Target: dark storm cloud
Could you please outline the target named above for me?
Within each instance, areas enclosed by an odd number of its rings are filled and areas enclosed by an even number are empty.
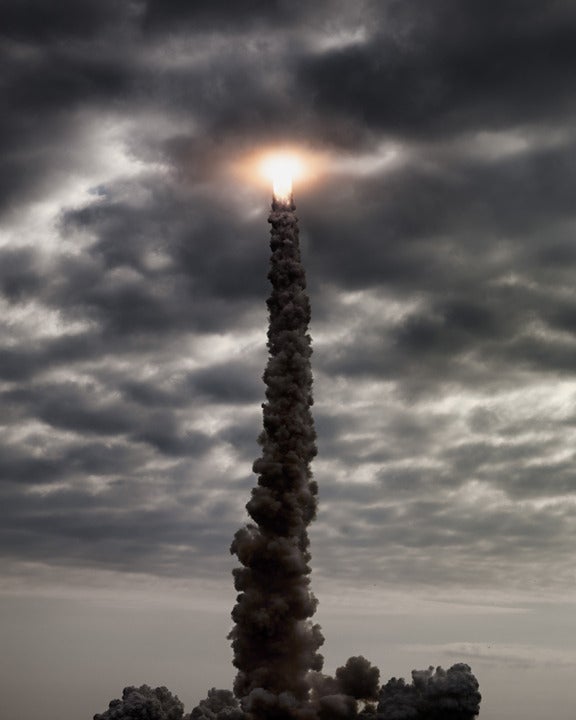
[[[550,501],[552,507],[531,520],[542,543],[565,547],[554,525],[559,495],[572,492],[569,411],[574,362],[573,243],[573,85],[575,11],[570,3],[488,2],[465,8],[455,0],[372,3],[204,2],[76,3],[4,2],[0,36],[4,103],[0,129],[0,200],[11,235],[0,249],[2,428],[7,437],[0,454],[0,479],[9,481],[26,558],[83,563],[114,563],[115,543],[127,568],[132,549],[108,515],[116,513],[121,523],[135,493],[135,555],[159,572],[185,567],[184,555],[154,549],[170,520],[144,512],[160,494],[194,492],[199,506],[206,486],[216,493],[249,485],[263,391],[267,234],[262,198],[222,173],[228,160],[274,140],[299,140],[359,164],[331,175],[297,195],[312,302],[322,513],[317,526],[319,567],[329,567],[331,529],[346,540],[335,568],[361,574],[362,563],[348,563],[352,545],[378,566],[381,545],[394,543],[394,554],[385,559],[392,583],[406,577],[455,578],[437,550],[454,547],[483,578],[491,571],[473,544],[488,533],[501,534],[512,557],[526,542],[523,518],[533,511],[519,506],[494,517],[492,501],[476,506],[477,521],[458,505],[470,482],[480,483],[487,497],[514,502]],[[239,521],[230,505],[218,519],[215,499],[206,513],[218,527],[216,542],[200,512],[183,519],[174,543],[186,545],[186,531],[198,538],[193,564],[208,570],[197,548],[226,543]],[[531,404],[535,385],[562,383],[543,418],[499,394],[524,388]],[[91,172],[108,148],[90,140],[108,124],[116,128],[125,152],[122,164]],[[73,555],[56,531],[59,524],[69,527],[61,538],[82,537],[81,522],[67,526],[72,501],[90,514],[90,536]],[[398,154],[382,167],[363,165],[382,144]],[[68,202],[56,196],[68,181],[81,193]],[[94,496],[93,482],[113,487],[107,500]],[[217,463],[237,463],[234,477],[224,478]],[[33,199],[55,208],[37,220]],[[25,542],[27,521],[39,517],[33,539]],[[43,500],[29,493],[36,484],[51,489]],[[568,510],[558,525],[572,538]],[[156,529],[147,542],[142,528],[149,519]],[[437,493],[447,509],[426,503]],[[403,551],[412,557],[403,576]]]
[[[81,445],[70,445],[43,447],[37,438],[34,448],[25,445],[20,447],[6,444],[1,446],[0,475],[5,483],[40,485],[47,485],[86,475],[103,477],[129,473],[142,458],[136,448],[117,443],[95,442],[84,438]]]
[[[8,248],[1,251],[0,280],[0,293],[10,302],[17,302],[34,295],[39,288],[41,281],[39,271],[37,267],[38,258],[31,248],[13,249]]]
[[[326,200],[318,196],[306,207],[307,229],[316,250],[312,262],[316,274],[352,288],[363,287],[370,283],[416,292],[426,290],[443,294],[453,288],[467,295],[455,302],[473,307],[470,290],[481,295],[475,310],[478,322],[482,313],[486,324],[505,323],[500,303],[485,309],[486,285],[513,271],[541,275],[543,264],[556,271],[561,261],[566,269],[574,260],[569,251],[569,223],[574,216],[572,190],[575,181],[574,146],[570,141],[556,148],[515,153],[502,157],[464,157],[454,152],[431,151],[427,159],[415,156],[383,175],[334,183]],[[463,325],[465,320],[456,316],[463,313],[453,308],[454,320]],[[358,192],[350,199],[349,186],[352,182]],[[551,227],[556,237],[550,238]],[[349,253],[352,245],[357,252]]]
[[[14,105],[15,110],[27,109],[39,113],[61,112],[65,108],[67,112],[71,112],[92,102],[96,104],[103,101],[112,101],[121,97],[122,93],[126,91],[126,73],[113,57],[97,57],[89,49],[85,50],[58,46],[41,52],[23,53],[23,57],[10,58],[12,61],[8,67],[11,72],[6,78],[10,89],[9,98]]]
[[[139,405],[159,408],[170,407],[181,407],[187,404],[190,399],[188,395],[174,390],[157,387],[152,382],[145,382],[129,379],[120,384],[120,388],[124,395],[133,402]]]
[[[25,390],[12,391],[5,394],[4,400],[22,405],[34,405],[35,414],[40,420],[57,428],[95,434],[114,435],[125,433],[132,427],[136,418],[130,411],[114,402],[100,402],[98,388],[93,386],[80,386],[70,383],[56,385],[38,386]]]
[[[469,258],[470,264],[458,273],[450,258],[436,274],[429,274],[430,265],[427,261],[428,248],[422,252],[421,262],[415,264],[415,278],[396,276],[392,282],[397,282],[414,290],[414,296],[425,300],[418,309],[406,312],[403,316],[386,322],[370,320],[370,326],[359,325],[331,356],[321,359],[321,367],[328,372],[349,376],[414,380],[425,379],[430,389],[437,383],[449,382],[472,386],[482,383],[486,385],[511,384],[519,370],[571,377],[575,353],[573,315],[574,309],[565,291],[570,273],[568,261],[555,276],[557,288],[547,288],[546,270],[530,257],[530,238],[525,238],[527,245],[524,257],[519,262],[493,263],[490,241],[486,240],[483,254]],[[524,277],[515,284],[506,283],[506,274],[524,270]],[[506,244],[495,240],[492,251],[507,253]],[[458,264],[465,250],[458,251],[454,243],[454,262]],[[378,250],[372,264],[371,273],[378,261]],[[436,251],[437,258],[445,257]],[[512,252],[520,253],[517,246]],[[542,242],[536,237],[534,244]]]
[[[218,403],[241,404],[250,403],[257,404],[262,395],[262,383],[254,367],[236,363],[228,363],[199,371],[193,374],[191,378],[194,388],[198,393]]]
[[[183,408],[196,401],[242,406],[257,410],[262,394],[262,383],[260,379],[260,368],[251,363],[231,361],[188,373],[181,378],[172,380],[169,388],[156,387],[152,379],[146,381],[122,380],[120,386],[123,393],[130,401],[147,408]],[[230,438],[237,432],[239,437],[244,437],[244,429],[239,427],[230,433]],[[253,438],[254,442],[257,434],[253,428]]]
[[[208,178],[217,167],[225,166],[231,156],[244,151],[249,153],[258,145],[298,141],[308,145],[317,140],[319,145],[329,142],[321,138],[339,134],[340,123],[332,122],[323,127],[324,118],[314,116],[303,103],[298,113],[291,112],[292,99],[299,89],[286,63],[291,64],[289,50],[286,46],[279,56],[274,44],[263,47],[248,47],[243,43],[234,44],[223,43],[218,53],[210,53],[206,59],[202,57],[189,69],[185,67],[165,70],[152,86],[157,101],[168,107],[174,114],[183,118],[194,118],[199,127],[196,132],[178,133],[156,142],[156,152],[167,157],[168,161],[179,169],[183,177],[194,179],[199,171]]]
[[[50,191],[49,178],[58,179],[70,171],[74,164],[70,155],[75,143],[83,140],[88,111],[107,106],[111,110],[122,105],[132,83],[129,57],[122,55],[112,43],[112,37],[123,35],[117,28],[107,37],[105,33],[97,38],[77,36],[73,27],[80,19],[77,12],[69,13],[70,27],[63,29],[58,26],[65,16],[47,11],[46,15],[54,18],[54,24],[33,12],[29,17],[31,26],[17,25],[24,16],[15,11],[15,30],[11,24],[0,31],[0,58],[2,63],[3,95],[6,110],[0,120],[0,145],[1,155],[0,210],[12,209],[25,197]],[[90,8],[87,16],[81,19],[92,36],[98,23],[90,27]],[[70,32],[74,38],[74,42],[65,36]],[[101,52],[102,44],[107,47],[107,52]],[[37,31],[42,35],[41,39],[35,36]]]
[[[47,303],[65,317],[90,321],[89,329],[79,333],[36,340],[31,345],[26,338],[0,350],[0,374],[9,381],[29,378],[63,364],[84,363],[94,359],[154,350],[158,347],[158,339],[187,331],[211,332],[226,327],[232,314],[239,325],[244,306],[247,313],[254,307],[247,302],[254,292],[252,275],[248,268],[251,257],[254,265],[264,264],[263,252],[258,252],[258,233],[251,237],[246,227],[246,242],[238,247],[220,226],[221,237],[214,227],[203,228],[201,219],[197,217],[198,234],[189,238],[190,228],[184,223],[169,237],[154,233],[161,218],[147,222],[147,212],[140,217],[133,208],[126,208],[124,213],[113,207],[109,218],[105,208],[101,208],[94,219],[83,218],[84,229],[93,231],[100,239],[82,256],[74,258],[65,256],[44,267],[32,250],[3,251],[1,286],[6,300],[15,305],[33,300]],[[240,369],[234,371],[232,367],[222,371],[219,382],[217,369],[204,370],[195,380],[198,392],[210,395],[241,393],[238,397],[244,400],[254,396],[258,373],[254,379],[240,378]],[[167,263],[159,269],[146,269],[142,259],[147,250],[153,255],[161,252]],[[112,412],[109,433],[128,427],[134,417],[123,422]],[[206,258],[205,248],[220,238],[221,242],[210,258]],[[230,385],[234,374],[245,390],[232,389]],[[182,388],[187,399],[195,394],[194,386]]]
[[[74,432],[82,435],[129,436],[137,441],[147,443],[163,454],[170,455],[201,455],[210,445],[207,436],[201,432],[181,431],[178,421],[172,413],[162,410],[153,411],[146,415],[136,408],[116,397],[111,400],[102,400],[100,387],[75,383],[62,383],[49,385],[36,385],[26,390],[15,390],[4,393],[2,397],[5,404],[16,406],[23,412],[27,411],[30,416],[57,429]]]
[[[70,212],[64,220],[69,233],[79,230],[93,234],[95,241],[81,258],[64,260],[58,274],[66,280],[54,286],[49,300],[58,306],[66,300],[73,307],[85,305],[105,321],[111,332],[123,333],[136,331],[161,333],[188,326],[209,331],[230,320],[228,302],[235,302],[236,308],[265,289],[266,257],[262,238],[266,231],[254,221],[239,221],[232,226],[229,219],[237,213],[224,198],[184,193],[169,177],[151,177],[143,181],[150,198],[145,206],[115,199],[116,192],[129,193],[131,187],[110,188],[110,197],[90,207]],[[133,188],[135,194],[144,188],[141,182]],[[121,270],[135,271],[125,276]],[[159,265],[153,263],[159,257]]]
[[[162,454],[176,457],[189,455],[199,458],[212,444],[208,436],[201,432],[186,431],[182,432],[179,427],[179,423],[175,419],[173,415],[164,411],[157,411],[147,418],[142,429],[134,435],[135,439],[149,444]]]
[[[334,0],[312,4],[288,2],[252,3],[241,6],[226,2],[186,3],[177,0],[173,3],[149,3],[144,20],[144,30],[166,33],[177,43],[179,38],[193,38],[198,50],[192,54],[187,46],[180,46],[174,52],[190,60],[161,68],[141,83],[157,102],[180,118],[194,118],[196,129],[151,141],[158,153],[163,154],[187,177],[200,171],[208,178],[216,166],[225,164],[229,156],[267,144],[299,141],[305,146],[354,148],[364,141],[365,130],[335,116],[315,111],[303,90],[296,70],[299,59],[314,55],[314,33],[325,39],[337,38],[339,33],[347,30],[348,15],[353,25],[361,25],[362,5],[352,9],[345,3]]]
[[[303,59],[299,73],[300,82],[313,96],[318,112],[341,114],[357,124],[392,135],[426,137],[540,122],[553,114],[574,109],[571,77],[576,58],[572,37],[576,23],[575,11],[564,3],[553,3],[545,8],[538,2],[490,2],[468,7],[454,0],[435,3],[433,8],[420,0],[406,3],[389,3],[381,9],[374,5],[374,23],[381,23],[381,30],[366,42]]]
[[[29,453],[16,450],[12,447],[3,446],[0,463],[0,474],[4,483],[11,482],[30,484],[45,484],[56,481],[61,481],[67,474],[62,465],[62,457],[33,457]]]
[[[73,477],[78,481],[86,475],[99,475],[98,492],[56,488],[45,494],[35,493],[24,495],[18,486],[22,479],[14,477],[15,485],[3,483],[1,494],[1,544],[3,557],[43,562],[54,565],[92,565],[126,571],[182,576],[182,567],[189,566],[185,575],[193,575],[203,567],[202,573],[212,574],[212,569],[225,566],[230,536],[238,510],[234,498],[212,495],[200,489],[197,482],[195,492],[188,487],[182,493],[174,483],[168,496],[165,470],[163,483],[159,485],[157,474],[143,466],[141,454],[132,451],[130,458],[124,448],[118,444],[108,452],[109,466],[84,467],[83,462],[90,462],[89,454],[98,451],[95,444],[85,453],[83,449],[69,448],[65,457],[58,458],[59,476],[52,479],[60,483]],[[106,485],[100,483],[107,474],[111,477]],[[194,484],[192,474],[188,479],[188,485]],[[123,476],[122,480],[114,479],[117,474]]]
[[[1,12],[2,26],[0,32],[0,37],[3,37],[24,42],[51,41],[57,39],[83,39],[98,35],[123,18],[135,3],[125,2],[116,2],[112,0],[84,0],[80,3],[69,0],[54,0],[48,4],[41,0],[4,0]]]
[[[349,503],[343,498],[334,503],[323,499],[325,509],[332,517],[329,533],[320,528],[314,535],[315,556],[322,559],[323,573],[337,573],[343,562],[350,562],[349,576],[359,581],[368,576],[376,578],[383,572],[389,585],[407,581],[431,586],[478,587],[489,583],[494,574],[507,567],[509,586],[522,585],[522,575],[530,568],[541,567],[554,547],[558,566],[570,565],[571,550],[569,538],[574,531],[575,518],[573,508],[553,507],[519,513],[512,502],[500,507],[478,501],[474,504],[454,505],[445,498],[432,501],[404,501],[400,506],[397,494],[374,492],[374,501],[381,504],[367,509],[362,500]],[[554,569],[542,567],[542,572],[553,581]],[[395,497],[394,505],[382,503],[382,497]],[[357,515],[357,520],[350,522],[351,514]],[[378,547],[378,553],[369,552],[372,547]],[[410,495],[418,493],[413,489]]]
[[[7,380],[24,380],[31,376],[38,368],[39,364],[28,347],[16,348],[2,348],[0,351],[0,378]]]
[[[49,338],[35,339],[30,343],[30,338],[20,339],[19,343],[0,348],[0,378],[9,381],[29,380],[37,375],[41,375],[51,370],[65,365],[70,367],[77,363],[89,362],[97,359],[101,360],[119,351],[119,347],[113,347],[102,334],[96,326],[91,332],[81,332],[70,335],[65,335]],[[142,349],[126,343],[123,348],[126,353],[139,351]],[[61,314],[66,315],[66,308]]]
[[[379,542],[393,544],[399,541],[409,547],[420,548],[426,546],[446,547],[474,556],[474,544],[483,537],[482,552],[492,555],[513,554],[520,556],[528,551],[545,556],[548,547],[556,545],[574,520],[573,510],[533,510],[520,516],[510,508],[495,509],[488,515],[475,515],[473,508],[462,510],[454,517],[444,503],[408,503],[404,517],[385,516],[392,527],[382,527],[382,512],[374,511],[366,518],[378,526]]]
[[[183,23],[185,29],[195,31],[208,29],[214,31],[215,29],[235,32],[240,28],[253,27],[262,28],[273,24],[284,25],[299,18],[307,4],[300,0],[253,0],[240,4],[226,0],[198,0],[192,3],[181,0],[147,0],[144,18],[145,27],[158,30],[169,28],[181,31]]]
[[[0,240],[0,436],[0,546],[3,557],[18,567],[105,569],[200,580],[229,572],[228,543],[242,520],[262,417],[267,256],[266,195],[225,172],[229,162],[277,141],[296,142],[330,153],[325,176],[296,192],[312,303],[313,371],[320,453],[313,467],[320,486],[320,513],[312,535],[313,572],[336,583],[449,590],[452,600],[468,588],[547,588],[571,585],[576,517],[573,506],[574,366],[574,92],[576,11],[572,3],[507,0],[465,5],[457,0],[369,2],[164,2],[8,1],[0,12],[0,61],[4,102],[0,126],[0,209],[4,223]],[[327,697],[322,713],[353,712],[356,705]],[[410,705],[412,690],[398,692]]]

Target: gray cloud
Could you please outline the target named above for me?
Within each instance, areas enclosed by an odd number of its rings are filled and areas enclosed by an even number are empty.
[[[551,113],[573,112],[573,100],[569,88],[569,69],[574,62],[573,45],[570,39],[576,19],[572,9],[565,4],[543,9],[535,2],[486,3],[466,11],[454,0],[438,3],[433,11],[422,1],[391,4],[381,11],[374,5],[374,22],[383,29],[366,42],[332,50],[302,61],[300,72],[301,83],[312,93],[317,111],[344,115],[353,123],[392,135],[425,137],[506,127],[549,120]]]
[[[245,13],[233,3],[91,3],[61,2],[6,4],[0,44],[6,101],[0,125],[0,200],[8,238],[0,248],[2,444],[0,477],[15,514],[3,542],[11,557],[83,566],[148,568],[160,574],[211,574],[211,563],[241,520],[263,397],[267,232],[262,196],[223,173],[227,163],[272,141],[292,140],[330,152],[331,165],[319,182],[297,194],[312,301],[321,509],[314,542],[316,567],[367,576],[385,562],[390,582],[493,580],[509,560],[514,583],[531,582],[537,561],[557,566],[560,579],[574,531],[571,506],[559,500],[574,493],[571,465],[575,309],[572,296],[574,151],[572,77],[574,11],[569,3],[487,3],[465,10],[457,2],[359,3],[252,3]],[[115,129],[120,150],[103,167],[95,135],[109,125]],[[391,161],[370,166],[366,158],[387,148]],[[191,512],[188,494],[207,514]],[[480,493],[476,504],[462,500],[471,491]],[[186,512],[169,503],[176,496]],[[82,539],[72,553],[70,538]]]
[[[385,2],[119,2],[8,0],[0,12],[0,53],[3,95],[0,137],[0,555],[12,576],[36,587],[86,575],[95,586],[102,570],[172,587],[174,578],[200,585],[230,575],[229,543],[244,516],[262,419],[268,259],[267,192],[228,172],[231,165],[269,145],[288,142],[325,153],[326,166],[314,183],[295,187],[312,308],[314,392],[319,454],[312,467],[319,484],[319,516],[311,531],[313,583],[326,588],[325,621],[332,622],[331,588],[359,593],[363,613],[370,588],[379,597],[369,612],[382,615],[381,589],[406,597],[486,597],[535,593],[566,596],[573,586],[575,393],[574,214],[574,6],[567,1],[506,0],[465,6],[456,0]],[[473,644],[489,635],[451,617],[446,652],[482,664],[546,664],[548,655],[510,644],[493,652]],[[546,626],[560,647],[565,642],[568,610]],[[391,634],[418,633],[420,620],[394,623]],[[518,642],[506,617],[495,632],[506,643]],[[537,618],[529,615],[518,635],[527,644]]]

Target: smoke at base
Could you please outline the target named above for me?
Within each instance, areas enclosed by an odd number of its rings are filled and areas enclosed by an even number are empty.
[[[269,220],[271,227],[271,248],[268,346],[269,358],[264,375],[267,396],[263,408],[262,456],[252,466],[259,480],[246,507],[253,522],[237,531],[230,549],[242,566],[233,571],[235,587],[239,594],[231,616],[235,624],[230,634],[237,673],[233,691],[211,689],[205,699],[186,716],[181,702],[164,687],[153,690],[147,686],[125,688],[122,700],[113,700],[106,712],[94,716],[94,720],[354,720],[472,720],[478,715],[481,699],[477,681],[468,665],[458,663],[446,671],[440,668],[412,672],[412,684],[393,678],[379,688],[380,671],[362,656],[352,657],[331,677],[321,673],[323,660],[318,651],[324,640],[319,626],[311,621],[318,603],[310,589],[310,553],[307,529],[317,513],[317,487],[312,478],[311,462],[316,454],[315,433],[311,410],[312,402],[311,341],[308,331],[310,309],[304,269],[301,261],[295,208],[291,194],[275,195]]]

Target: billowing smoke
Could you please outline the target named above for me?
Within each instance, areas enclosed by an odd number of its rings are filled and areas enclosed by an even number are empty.
[[[109,709],[103,713],[94,715],[94,720],[182,720],[184,708],[178,697],[173,695],[166,687],[158,687],[153,689],[145,684],[138,688],[132,686],[124,688],[122,698],[113,700],[109,703]]]
[[[261,694],[262,690],[277,697],[287,692],[298,704],[307,702],[309,691],[307,673],[322,668],[322,657],[317,651],[324,641],[319,627],[310,621],[318,603],[310,590],[310,557],[307,527],[316,515],[317,484],[312,480],[310,464],[316,453],[314,425],[310,408],[312,404],[311,341],[308,332],[310,309],[304,270],[300,257],[297,219],[292,201],[275,200],[269,219],[271,226],[271,264],[269,276],[273,289],[268,300],[269,318],[268,342],[269,360],[264,375],[267,402],[263,406],[263,431],[259,439],[263,452],[252,468],[259,477],[246,508],[254,522],[236,533],[231,549],[244,567],[234,570],[235,587],[240,593],[232,613],[235,626],[230,634],[234,655],[234,665],[239,669],[233,689],[260,716],[260,708],[276,701]]]
[[[246,507],[253,522],[237,531],[231,547],[242,567],[233,570],[235,587],[239,594],[231,615],[235,624],[230,634],[237,673],[233,692],[214,689],[184,718],[182,704],[164,688],[126,688],[122,700],[114,700],[105,714],[95,716],[95,720],[253,720],[469,720],[478,715],[481,697],[476,679],[467,665],[458,664],[445,671],[441,668],[412,672],[412,684],[393,678],[380,688],[380,671],[362,656],[351,657],[331,678],[321,672],[323,660],[318,651],[324,640],[319,626],[311,621],[318,604],[310,589],[310,554],[307,528],[317,514],[317,487],[312,478],[311,462],[316,454],[315,433],[311,411],[312,401],[311,340],[308,331],[310,307],[300,255],[297,219],[291,195],[274,198],[269,221],[271,225],[271,251],[268,346],[269,358],[264,377],[267,398],[263,406],[263,431],[259,439],[263,451],[252,467],[259,478]]]
[[[238,701],[232,692],[228,690],[219,690],[212,688],[208,693],[207,698],[201,701],[185,719],[190,718],[190,720],[243,720],[245,716],[241,709]]]
[[[445,671],[441,667],[420,671],[412,671],[413,684],[406,684],[403,679],[392,678],[381,690],[377,711],[378,720],[472,720],[478,715],[481,698],[478,682],[467,664],[459,663]]]

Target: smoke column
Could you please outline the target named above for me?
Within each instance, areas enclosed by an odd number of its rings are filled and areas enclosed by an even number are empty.
[[[318,604],[310,589],[310,555],[307,529],[317,512],[317,487],[311,476],[311,462],[316,454],[315,433],[311,410],[312,401],[311,340],[307,330],[311,315],[304,270],[300,257],[298,228],[290,181],[283,177],[274,186],[274,197],[269,221],[271,225],[271,249],[268,345],[269,359],[264,374],[266,401],[263,405],[262,453],[252,466],[259,479],[246,508],[253,521],[236,533],[231,548],[243,567],[233,570],[235,587],[239,594],[231,615],[235,624],[230,634],[237,673],[233,692],[214,689],[186,716],[181,701],[164,687],[126,687],[122,699],[110,701],[108,711],[94,716],[94,720],[472,720],[478,715],[481,699],[478,682],[467,664],[459,663],[445,671],[441,667],[412,672],[412,683],[393,678],[380,688],[380,671],[362,656],[352,657],[330,677],[320,673],[324,661],[318,651],[324,640],[319,626],[311,621]]]
[[[320,629],[310,621],[318,602],[310,590],[310,557],[307,527],[315,517],[317,488],[309,466],[316,453],[314,424],[310,408],[312,404],[311,341],[308,331],[310,304],[306,291],[306,279],[300,256],[298,227],[292,195],[274,195],[269,222],[271,226],[271,263],[268,277],[273,288],[267,303],[269,314],[268,346],[269,360],[263,377],[266,388],[266,401],[263,405],[263,431],[259,438],[263,454],[252,465],[259,480],[246,507],[254,522],[237,531],[231,548],[243,567],[234,570],[234,584],[239,593],[232,615],[235,625],[230,634],[237,674],[233,690],[238,697],[245,698],[256,691],[251,698],[259,704],[276,704],[274,698],[267,695],[281,696],[280,705],[306,703],[309,696],[308,671],[322,669],[322,657],[317,651],[324,641]]]

